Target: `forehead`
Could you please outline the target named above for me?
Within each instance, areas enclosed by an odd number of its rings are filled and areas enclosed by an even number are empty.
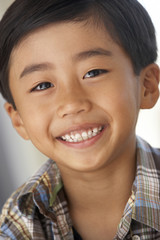
[[[27,65],[34,64],[38,62],[49,62],[56,66],[62,66],[68,62],[75,63],[74,59],[83,60],[82,56],[97,55],[106,55],[106,51],[108,56],[110,55],[125,54],[123,50],[111,37],[103,25],[101,23],[99,26],[94,24],[93,21],[83,22],[65,22],[47,25],[36,30],[24,37],[14,49],[11,56],[10,67],[10,73],[13,73],[20,76],[20,71],[22,71]],[[76,57],[81,55],[81,58]],[[101,51],[98,49],[104,49]]]
[[[92,38],[97,34],[100,32],[102,38],[102,34],[105,35],[107,34],[108,35],[112,38],[112,40],[121,45],[119,41],[115,30],[113,25],[110,21],[105,19],[105,24],[104,23],[103,19],[96,14],[96,11],[94,16],[93,13],[88,13],[88,16],[81,20],[67,21],[62,21],[55,23],[50,23],[46,25],[42,26],[32,30],[21,38],[18,42],[18,43],[13,49],[13,51],[21,45],[21,43],[24,43],[26,39],[28,40],[32,37],[38,34],[38,33],[42,33],[49,29],[51,30],[51,27],[55,33],[55,34],[59,31],[63,33],[64,33],[63,29],[67,28],[68,25],[68,33],[73,30],[73,29],[75,25],[76,30],[79,31],[86,31],[88,35],[89,33],[93,34],[92,37]],[[107,23],[107,28],[105,25]],[[63,40],[65,41],[64,37]]]
[[[114,41],[104,26],[100,21],[99,24],[94,22],[95,21],[88,19],[90,20],[79,22],[70,22],[52,23],[45,26],[39,28],[31,32],[22,38],[14,48],[11,54],[11,63],[14,58],[15,54],[18,55],[24,49],[28,47],[36,48],[39,46],[36,44],[44,42],[50,39],[54,44],[59,42],[59,46],[62,43],[68,45],[69,45],[69,42],[76,42],[80,44],[84,44],[86,45],[91,44],[95,44],[99,39],[99,43],[106,42],[110,42],[110,43],[114,42]],[[70,49],[71,51],[73,47],[72,44]],[[28,52],[28,54],[32,54],[32,52]],[[25,55],[24,58],[26,57]]]

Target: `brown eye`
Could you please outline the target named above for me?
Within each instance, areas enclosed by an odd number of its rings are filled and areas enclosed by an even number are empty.
[[[108,71],[107,70],[99,69],[96,69],[92,70],[86,73],[84,77],[83,78],[83,79],[88,78],[92,78],[100,75],[101,74],[107,73]]]
[[[39,84],[30,91],[43,91],[49,88],[54,87],[54,85],[52,83],[48,82],[43,82]]]

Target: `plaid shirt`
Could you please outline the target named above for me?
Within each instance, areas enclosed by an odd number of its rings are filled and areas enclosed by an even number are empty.
[[[34,176],[24,185],[17,190],[9,199],[4,206],[0,220],[0,239],[24,240],[43,240],[47,239],[62,240],[66,240],[81,239],[75,231],[73,231],[72,224],[69,214],[67,203],[60,174],[56,164],[53,160],[48,160]],[[137,170],[135,180],[133,184],[132,193],[127,203],[121,220],[117,230],[117,233],[114,239],[118,240],[122,239],[131,240],[156,240],[160,239],[160,150],[152,149],[146,142],[139,138],[137,138]]]

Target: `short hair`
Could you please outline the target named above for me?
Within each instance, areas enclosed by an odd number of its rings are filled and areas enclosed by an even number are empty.
[[[150,16],[140,3],[136,0],[15,0],[13,4],[8,9],[0,22],[0,91],[5,99],[15,107],[14,101],[9,86],[9,72],[10,58],[12,51],[25,36],[35,30],[51,23],[77,21],[82,21],[87,20],[91,17],[94,21],[94,23],[103,23],[107,31],[115,42],[119,44],[129,56],[131,60],[135,74],[139,74],[142,69],[148,65],[156,61],[157,57],[157,48],[155,30]]]

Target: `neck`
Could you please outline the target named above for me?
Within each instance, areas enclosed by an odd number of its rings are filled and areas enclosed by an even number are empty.
[[[84,173],[80,172],[68,171],[63,171],[61,172],[64,183],[65,190],[68,198],[69,206],[74,209],[81,209],[79,210],[88,209],[94,209],[98,207],[102,209],[107,209],[107,211],[112,211],[113,214],[113,209],[120,209],[124,210],[125,205],[131,194],[132,186],[135,176],[136,161],[135,152],[135,147],[129,160],[123,156],[112,163],[96,171]]]
[[[74,226],[85,240],[104,239],[113,239],[116,233],[118,224],[119,224],[126,204],[131,194],[132,187],[135,176],[136,162],[136,157],[135,155],[136,149],[135,145],[132,141],[131,148],[125,148],[128,150],[118,158],[102,167],[94,171],[86,172],[81,172],[60,168],[61,173],[64,184],[65,191],[68,198],[69,210],[72,221]]]

